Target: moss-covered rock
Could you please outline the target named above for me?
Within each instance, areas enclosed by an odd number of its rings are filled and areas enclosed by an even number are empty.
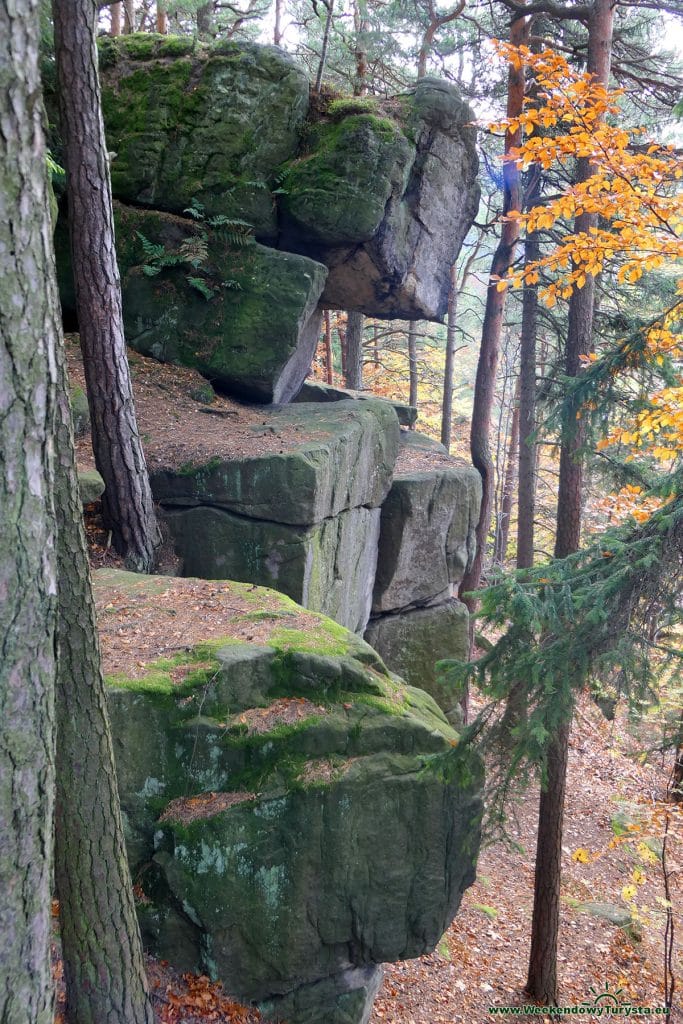
[[[105,488],[104,480],[98,472],[94,470],[78,470],[78,480],[81,503],[84,506],[96,501],[101,497],[104,492]]]
[[[464,604],[453,599],[446,602],[423,608],[384,615],[371,619],[364,634],[366,640],[378,653],[392,670],[398,673],[412,685],[429,692],[447,716],[457,724],[459,720],[458,698],[436,671],[436,662],[446,659],[467,660],[469,653],[468,611]]]
[[[390,198],[403,195],[413,150],[398,126],[389,119],[366,113],[355,113],[319,127],[315,146],[311,152],[291,163],[282,178],[282,206],[289,232],[294,235],[298,229],[306,243],[331,247],[369,241],[378,230]]]
[[[325,266],[301,256],[277,251],[247,240],[241,245],[234,245],[228,232],[187,218],[115,204],[116,246],[121,274],[125,338],[135,350],[164,362],[176,362],[195,368],[229,391],[263,402],[288,401],[300,388],[311,362],[317,341],[320,315],[316,309],[326,276]],[[74,299],[66,225],[61,221],[55,238],[62,302],[65,309],[73,309]]]
[[[209,216],[223,215],[248,221],[261,239],[272,239],[276,234],[276,215],[271,194],[280,164],[296,154],[299,132],[308,108],[308,82],[304,71],[279,48],[246,43],[220,43],[208,49],[189,40],[145,35],[111,38],[101,43],[102,102],[108,145],[114,156],[111,169],[113,193],[120,200],[180,213],[196,198]]]
[[[400,425],[404,427],[413,427],[418,419],[418,412],[417,408],[404,403],[387,399],[379,399],[371,393],[367,393],[324,384],[320,381],[306,380],[293,401],[306,403],[317,402],[325,403],[330,402],[344,401],[350,399],[357,401],[364,401],[368,400],[386,402],[391,405],[396,413]]]
[[[478,164],[474,143],[473,115],[454,86],[438,79],[424,78],[393,107],[392,118],[342,109],[308,135],[306,152],[288,164],[285,170],[281,246],[321,259],[330,270],[323,297],[325,305],[381,316],[439,320],[446,312],[450,269],[478,209],[479,189],[476,180]]]
[[[130,860],[147,898],[140,908],[143,935],[156,952],[179,967],[208,972],[241,997],[261,1002],[266,1013],[300,1024],[322,1021],[353,1024],[364,1021],[377,984],[376,964],[422,954],[435,947],[472,879],[479,838],[481,766],[430,698],[390,675],[375,654],[357,638],[322,617],[311,616],[310,629],[270,631],[266,647],[215,641],[181,652],[175,659],[150,665],[145,678],[110,680],[109,702]],[[177,682],[182,665],[188,672]]]

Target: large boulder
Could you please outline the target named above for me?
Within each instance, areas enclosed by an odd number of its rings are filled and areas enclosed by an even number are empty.
[[[373,615],[439,602],[450,597],[452,584],[461,580],[476,551],[475,533],[481,500],[481,477],[475,469],[449,456],[441,445],[415,432],[402,434],[402,447],[391,488],[382,506],[378,562],[373,599]]]
[[[273,240],[277,234],[277,214],[272,198],[280,165],[295,154],[309,102],[309,84],[305,71],[280,49],[249,43],[221,42],[209,48],[188,39],[143,34],[100,41],[100,65],[103,111],[108,147],[113,154],[111,170],[113,194],[125,202],[181,213],[196,199],[209,217],[218,215],[248,221],[262,240]]]
[[[115,203],[116,248],[121,275],[125,338],[140,353],[171,363],[175,362],[197,369],[229,392],[261,402],[287,402],[300,390],[317,345],[320,321],[318,302],[327,273],[323,265],[299,255],[281,252],[208,224],[152,210],[143,210]],[[75,308],[65,219],[60,221],[55,238],[63,307]]]
[[[297,526],[237,515],[219,508],[203,505],[198,507],[165,510],[164,521],[171,535],[176,555],[180,558],[182,575],[214,579],[229,578],[275,588],[310,609],[320,611],[351,630],[362,634],[369,619],[377,556],[380,510],[362,507],[352,508],[307,527]]]
[[[321,122],[310,135],[302,155],[290,163],[283,178],[281,247],[307,254],[325,263],[330,271],[323,296],[324,305],[386,317],[440,320],[446,312],[449,287],[449,271],[476,214],[479,200],[473,114],[453,85],[437,79],[424,78],[389,111],[359,113],[353,101],[339,114]]]
[[[351,630],[363,632],[370,613],[377,556],[381,505],[389,489],[399,441],[399,425],[390,403],[345,401],[328,405],[300,404],[266,413],[260,429],[265,433],[289,435],[289,444],[280,451],[225,461],[214,459],[194,466],[156,471],[151,480],[154,497],[164,507],[164,518],[185,575],[216,579],[225,577],[276,588],[308,608],[325,613]]]
[[[265,1014],[297,1024],[361,1024],[367,1020],[381,962],[417,956],[433,949],[458,907],[463,890],[473,881],[481,811],[481,765],[428,696],[391,676],[371,647],[322,616],[307,614],[281,595],[259,591],[249,620],[260,628],[257,646],[226,637],[183,649],[171,659],[148,662],[134,677],[110,678],[109,703],[129,856],[144,893],[139,910],[145,942],[177,968],[208,972],[240,998],[257,1001]],[[136,602],[154,602],[165,581],[110,572],[96,573],[95,589],[134,580]],[[221,590],[233,604],[255,599],[252,589],[223,582]],[[176,581],[191,588],[199,581]]]
[[[309,403],[314,402],[334,402],[352,399],[358,401],[371,400],[389,402],[396,413],[400,425],[407,428],[414,427],[418,417],[418,411],[416,407],[405,403],[388,399],[379,399],[371,392],[366,392],[325,384],[317,380],[306,380],[293,401]]]

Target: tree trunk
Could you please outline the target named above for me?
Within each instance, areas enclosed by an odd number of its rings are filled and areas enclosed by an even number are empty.
[[[476,603],[476,599],[463,597],[479,587],[490,526],[494,486],[494,469],[490,448],[491,418],[495,394],[495,388],[506,293],[497,289],[497,279],[505,276],[514,258],[515,246],[519,236],[517,221],[504,221],[501,230],[501,237],[493,257],[485,307],[481,345],[476,377],[470,441],[472,461],[482,477],[482,503],[476,532],[477,550],[471,568],[465,575],[460,586],[461,597],[472,612]],[[504,168],[504,192],[503,215],[521,208],[521,187],[519,170],[514,162],[507,162]],[[525,87],[524,70],[511,67],[509,72],[507,109],[508,117],[515,117],[522,113]],[[526,45],[529,33],[527,19],[519,17],[512,22],[509,41],[514,45]],[[506,133],[505,148],[506,154],[520,142],[520,131]]]
[[[683,803],[683,708],[679,720],[678,739],[670,789],[672,798],[676,803]]]
[[[560,725],[548,749],[547,780],[540,796],[535,873],[535,881],[532,934],[527,991],[531,998],[544,1005],[556,1005],[558,995],[557,972],[557,950],[560,914],[560,892],[563,820],[571,717],[571,708],[566,708],[566,720]]]
[[[120,282],[113,237],[113,218],[109,172],[100,104],[100,91],[97,69],[96,33],[98,10],[96,0],[54,0],[55,44],[69,209],[69,224],[77,310],[92,426],[94,453],[97,467],[105,482],[103,509],[117,551],[125,557],[128,568],[147,572],[152,568],[158,535],[148,477],[136,421],[123,333]]]
[[[211,37],[211,23],[214,7],[213,3],[206,3],[197,8],[196,16],[197,20],[197,33],[200,38],[207,39]]]
[[[354,28],[354,52],[355,74],[353,86],[353,96],[364,96],[367,92],[367,74],[368,70],[367,59],[367,34],[368,24],[366,0],[354,0],[353,6]]]
[[[123,0],[124,26],[123,30],[126,35],[135,32],[136,27],[135,22],[135,5],[134,0]]]
[[[282,23],[282,18],[283,0],[275,0],[274,23],[274,30],[273,41],[275,46],[280,46],[283,38]]]
[[[58,529],[58,595],[57,754],[55,872],[60,911],[62,950],[67,1001],[66,1018],[73,1024],[153,1024],[154,1019],[143,966],[142,949],[123,837],[112,742],[109,726],[74,455],[64,351],[58,352],[59,385],[56,441],[59,461],[55,494]]]
[[[409,325],[407,344],[408,348],[409,380],[409,387],[408,404],[416,409],[418,398],[418,369],[417,346],[417,322],[411,321]]]
[[[450,275],[450,285],[448,302],[447,325],[447,335],[445,361],[441,424],[441,443],[450,451],[452,433],[453,397],[454,386],[453,388],[456,335],[457,307],[459,295],[457,285],[456,265],[452,264]]]
[[[333,385],[333,365],[332,342],[330,316],[329,310],[324,310],[324,317],[325,356],[326,376],[326,381],[328,385]]]
[[[319,95],[322,85],[322,81],[326,64],[334,7],[334,0],[324,0],[324,5],[326,8],[326,16],[320,57],[314,89],[314,94]]]
[[[570,721],[550,739],[548,750],[548,780],[540,799],[534,906],[527,992],[530,997],[551,1005],[557,1002],[557,946],[559,923],[559,898],[561,879],[561,862],[559,853],[554,852],[554,844],[561,844]],[[582,462],[578,452],[583,440],[575,408],[570,410],[563,428],[560,463],[555,558],[563,558],[577,551],[580,541],[583,481]],[[572,294],[569,305],[569,319],[564,372],[568,377],[579,375],[581,354],[590,352],[595,291],[594,278],[587,276],[586,285]],[[589,23],[588,54],[588,70],[597,82],[607,86],[609,81],[613,19],[612,0],[594,0]],[[583,214],[575,219],[574,232],[588,232],[597,224],[597,216]],[[592,173],[588,160],[579,160],[577,170],[577,180],[584,180]]]
[[[519,406],[520,388],[520,380],[518,376],[515,388],[506,462],[499,519],[497,526],[494,553],[494,562],[500,565],[504,564],[507,552],[509,533],[513,504],[513,499],[518,457],[520,412]]]
[[[156,31],[161,34],[167,34],[168,30],[167,12],[164,4],[159,0],[158,0],[156,12]]]
[[[111,15],[111,35],[116,37],[121,35],[122,27],[122,5],[121,0],[118,2],[112,4],[110,9]]]
[[[364,314],[356,312],[348,312],[346,339],[346,355],[345,384],[347,388],[359,391],[362,387],[363,353],[363,339],[365,318]]]
[[[339,321],[337,321],[337,332],[340,348],[340,357],[342,377],[346,378],[347,353],[346,342],[346,331],[339,325]]]
[[[517,568],[528,568],[534,565],[536,478],[536,447],[533,438],[536,427],[536,350],[538,311],[537,285],[525,285],[523,293],[519,385],[519,455],[517,547]],[[539,254],[539,243],[537,234],[533,233],[525,239],[525,264],[535,261]],[[529,206],[534,205],[539,193],[534,189],[534,198],[529,201]]]
[[[54,469],[53,430],[55,391],[55,352],[60,317],[54,270],[38,65],[39,7],[37,0],[18,0],[0,5],[0,64],[3,86],[0,92],[0,411],[0,650],[0,976],[0,1020],[5,1024],[52,1024],[53,1014],[50,957],[53,805],[54,797],[54,704],[56,581],[52,495]]]

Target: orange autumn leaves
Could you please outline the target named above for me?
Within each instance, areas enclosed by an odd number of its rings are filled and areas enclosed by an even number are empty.
[[[683,257],[683,162],[674,147],[645,142],[641,130],[628,131],[616,124],[621,93],[596,84],[587,73],[576,72],[562,56],[548,49],[536,55],[527,48],[497,43],[498,52],[515,67],[528,66],[535,80],[535,97],[527,100],[524,113],[489,126],[494,131],[522,130],[524,141],[509,154],[521,170],[553,168],[562,180],[573,181],[575,161],[582,158],[590,164],[585,180],[571,184],[528,211],[512,211],[509,215],[528,233],[544,230],[554,231],[553,248],[543,258],[512,270],[496,287],[539,285],[539,297],[550,307],[584,286],[589,276],[610,272],[617,285],[635,284],[648,271],[670,268]],[[622,367],[622,373],[645,365],[669,367],[667,386],[641,398],[640,407],[630,422],[615,428],[598,445],[598,450],[618,445],[629,450],[629,459],[644,455],[671,468],[683,452],[683,377],[675,375],[683,356],[679,327],[683,312],[683,286],[679,286],[678,300],[658,321],[644,330],[644,344],[632,346],[633,356]],[[631,493],[617,504],[633,505],[635,518],[646,518],[651,510]],[[600,219],[587,222],[583,215],[597,215]],[[585,362],[597,361],[593,354]]]
[[[498,52],[515,66],[528,65],[537,84],[537,99],[528,101],[523,114],[489,125],[493,131],[523,129],[524,141],[508,155],[524,171],[535,165],[544,170],[555,168],[571,179],[573,162],[578,158],[589,159],[592,173],[583,181],[573,185],[527,212],[511,211],[509,215],[527,232],[562,227],[562,236],[548,256],[513,271],[497,285],[501,290],[511,285],[544,283],[538,294],[550,306],[584,285],[588,275],[595,276],[606,269],[615,269],[619,283],[634,283],[646,272],[683,257],[683,193],[680,186],[683,175],[683,162],[671,146],[633,142],[639,131],[628,132],[604,119],[618,113],[619,90],[608,90],[592,81],[588,74],[575,72],[561,55],[548,50],[536,55],[527,48],[498,43]],[[602,226],[581,230],[568,224],[583,214],[599,214]]]

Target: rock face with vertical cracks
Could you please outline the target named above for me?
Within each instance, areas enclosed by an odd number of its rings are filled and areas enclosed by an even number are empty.
[[[372,648],[325,617],[304,612],[286,597],[260,590],[257,600],[270,602],[258,645],[227,639],[184,649],[175,659],[149,663],[144,678],[111,681],[109,702],[129,857],[146,896],[138,909],[146,943],[177,968],[208,973],[241,999],[256,1001],[265,1017],[297,1024],[366,1024],[379,982],[382,963],[421,955],[434,949],[472,880],[479,841],[482,771],[479,757],[461,741],[430,696],[392,676]],[[128,575],[138,597],[159,580],[106,571],[97,575],[122,587]],[[247,587],[224,582],[220,587],[253,594]],[[302,628],[286,628],[292,617]]]

